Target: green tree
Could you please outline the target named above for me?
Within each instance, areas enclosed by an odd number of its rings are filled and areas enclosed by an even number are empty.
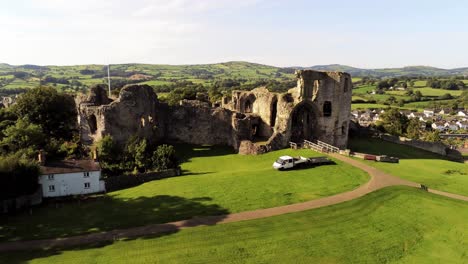
[[[105,164],[106,165],[107,165],[119,162],[119,153],[121,153],[121,151],[118,145],[114,142],[114,141],[111,135],[106,135],[100,139],[96,144],[96,149],[98,156],[100,162]]]
[[[397,135],[399,136],[404,134],[406,130],[406,128],[408,124],[408,118],[404,115],[400,113],[398,109],[394,108],[389,108],[391,109],[386,110],[386,112],[381,115],[381,121],[383,128],[384,126],[385,131],[393,135]]]
[[[413,101],[421,101],[423,95],[422,94],[420,91],[415,91],[417,92],[413,92],[415,93],[411,96]]]
[[[2,182],[0,185],[0,200],[3,199],[16,197],[22,195],[30,194],[37,190],[38,186],[38,177],[40,173],[40,169],[37,163],[26,160],[21,158],[17,155],[10,155],[6,156],[0,157],[0,178]]]
[[[407,137],[413,139],[419,139],[421,134],[420,129],[420,121],[414,118],[413,118],[409,120],[407,128]]]
[[[176,168],[178,165],[178,161],[176,157],[176,152],[173,146],[164,144],[157,147],[157,148],[153,153],[152,160],[153,164],[153,168],[155,168],[158,170],[163,170],[172,168]]]
[[[135,149],[134,156],[135,165],[138,169],[139,170],[146,170],[150,168],[151,168],[151,163],[147,158],[147,141],[146,139],[142,139],[135,145]]]
[[[10,126],[6,128],[3,132],[4,136],[0,143],[4,149],[8,152],[16,152],[22,149],[32,149],[30,150],[35,151],[40,148],[44,147],[46,137],[43,132],[41,127],[38,125],[30,123],[27,119],[19,119],[14,126]]]
[[[76,128],[76,124],[77,114],[74,100],[70,95],[59,93],[54,89],[49,87],[37,87],[39,88],[30,89],[20,97],[12,109],[15,114],[20,118],[27,118],[32,123],[41,126],[45,134],[52,137],[68,140],[72,139],[73,133]]]
[[[440,142],[441,138],[440,137],[440,132],[438,130],[434,130],[436,131],[429,132],[425,135],[425,139],[426,141],[435,142]]]
[[[143,171],[147,169],[151,168],[151,162],[147,162],[147,157],[148,145],[146,139],[141,139],[137,136],[133,136],[128,139],[125,148],[125,158],[126,166],[129,170],[130,168],[136,171]]]

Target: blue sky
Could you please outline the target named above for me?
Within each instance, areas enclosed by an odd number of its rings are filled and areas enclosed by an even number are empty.
[[[0,62],[19,64],[57,65],[123,63],[194,64],[241,60],[279,66],[306,66],[337,63],[366,68],[397,67],[411,65],[427,65],[445,68],[468,66],[468,2],[448,0],[443,1],[357,0],[352,1],[258,0],[127,0],[120,1],[110,0],[18,0],[12,1],[0,0]]]

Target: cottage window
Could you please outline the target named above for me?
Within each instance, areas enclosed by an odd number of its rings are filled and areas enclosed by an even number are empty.
[[[54,175],[53,174],[49,174],[48,176],[48,180],[54,180]]]
[[[90,184],[91,183],[88,182],[84,183],[84,187],[85,189],[89,189],[90,188]]]
[[[89,177],[89,172],[84,172],[84,176],[85,178]]]
[[[55,191],[55,187],[56,186],[52,185],[47,186],[49,187],[49,192],[54,192]]]

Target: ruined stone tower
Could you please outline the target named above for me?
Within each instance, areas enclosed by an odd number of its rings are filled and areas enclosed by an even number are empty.
[[[90,143],[109,133],[119,142],[123,142],[132,135],[145,137],[152,141],[173,141],[197,144],[208,144],[229,145],[245,154],[255,154],[286,147],[290,141],[300,143],[304,140],[320,140],[344,149],[347,144],[351,102],[352,82],[349,74],[338,72],[321,72],[309,70],[296,71],[297,85],[286,93],[273,93],[262,87],[249,91],[233,91],[231,96],[223,98],[221,106],[214,107],[195,101],[183,101],[179,106],[169,106],[158,101],[157,97],[149,86],[132,85],[123,88],[118,99],[112,102],[105,95],[94,88],[91,96],[79,103],[81,137],[84,142]]]

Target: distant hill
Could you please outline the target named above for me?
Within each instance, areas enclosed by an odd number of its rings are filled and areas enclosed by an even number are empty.
[[[218,82],[226,82],[222,85],[233,87],[241,85],[263,85],[268,82],[292,83],[295,78],[294,73],[295,69],[311,69],[323,71],[341,71],[350,73],[354,77],[362,77],[366,76],[375,77],[424,76],[435,76],[468,75],[468,67],[453,69],[443,69],[425,66],[411,66],[399,68],[363,69],[340,64],[318,65],[307,67],[278,67],[240,61],[233,61],[224,63],[208,64],[184,65],[142,64],[133,63],[127,64],[117,64],[111,65],[111,76],[114,87],[120,87],[125,84],[132,83],[148,84],[154,87],[166,86],[165,90],[169,90],[183,82],[210,86]],[[16,94],[32,87],[36,87],[40,85],[51,85],[65,91],[74,92],[86,90],[92,84],[107,83],[107,65],[48,66],[30,65],[12,65],[5,63],[0,63],[0,94]],[[135,76],[145,76],[145,78],[135,78]]]
[[[329,65],[319,65],[308,67],[304,67],[304,69],[311,69],[325,71],[342,71],[350,73],[352,76],[357,77],[369,76],[380,77],[387,77],[410,76],[438,76],[461,75],[468,75],[468,67],[463,68],[449,69],[443,69],[434,67],[426,66],[408,66],[400,68],[393,68],[371,69],[365,69],[357,68],[349,66],[336,64]]]

